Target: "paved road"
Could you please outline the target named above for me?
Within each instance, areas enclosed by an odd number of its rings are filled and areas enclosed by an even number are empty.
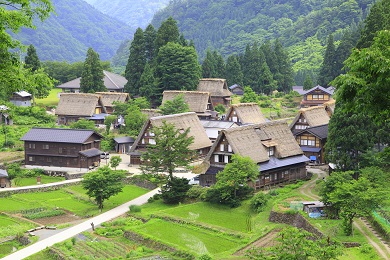
[[[8,260],[23,259],[57,243],[61,242],[74,236],[91,228],[91,222],[95,223],[95,226],[99,225],[104,222],[108,221],[122,215],[128,211],[130,205],[141,205],[147,202],[148,198],[149,198],[158,192],[158,189],[155,189],[137,198],[104,213],[90,219],[50,237],[29,246],[1,259],[4,260]]]

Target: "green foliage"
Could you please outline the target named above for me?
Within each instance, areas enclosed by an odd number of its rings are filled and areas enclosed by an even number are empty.
[[[68,126],[72,129],[83,129],[96,130],[95,125],[95,123],[93,121],[82,118],[82,119],[79,120],[75,122],[73,122]]]
[[[220,171],[217,175],[217,181],[215,185],[207,191],[206,197],[206,201],[214,203],[220,203],[228,205],[232,207],[236,207],[240,205],[241,201],[246,198],[253,192],[253,188],[249,187],[248,180],[254,181],[255,178],[260,174],[258,168],[257,164],[252,161],[249,157],[242,157],[238,155],[232,155],[232,162],[228,163],[225,167],[223,171]]]
[[[108,199],[112,196],[117,194],[121,192],[124,186],[122,182],[125,176],[123,172],[119,171],[112,171],[107,166],[99,168],[97,171],[90,172],[84,175],[82,183],[83,188],[86,189],[86,193],[89,197],[93,197],[96,201],[99,206],[99,209],[102,210],[103,206],[103,202]]]
[[[242,85],[243,83],[243,74],[240,63],[239,62],[239,58],[235,55],[231,55],[227,58],[226,65],[226,71],[225,69],[226,74],[225,79],[226,77],[227,83],[230,86],[234,84]]]
[[[114,136],[112,135],[106,135],[102,140],[100,146],[101,150],[106,151],[113,151],[115,148],[115,143]]]
[[[259,101],[259,96],[253,91],[251,87],[247,86],[245,86],[244,89],[244,95],[240,98],[241,103],[258,103]]]
[[[126,111],[126,114],[124,118],[125,119],[126,131],[129,135],[133,137],[137,137],[147,119],[147,115],[143,114],[139,106],[133,103],[131,104],[130,104]]]
[[[27,51],[27,55],[25,58],[25,68],[31,69],[32,73],[33,72],[37,70],[41,67],[39,58],[38,57],[35,47],[31,44],[28,48]]]
[[[176,20],[174,20],[171,16],[161,23],[161,24],[157,31],[155,41],[155,49],[157,53],[161,50],[159,49],[164,46],[170,42],[173,43],[178,43],[179,41],[179,31]]]
[[[109,115],[107,116],[106,116],[104,120],[104,124],[106,125],[106,135],[109,135],[110,131],[110,129],[113,123],[116,121],[117,117],[114,115]]]
[[[187,192],[186,196],[190,199],[200,200],[204,200],[207,192],[207,188],[197,185],[192,185],[190,189]]]
[[[191,187],[192,186],[188,184],[188,179],[184,178],[170,177],[167,183],[161,187],[161,198],[163,199],[164,203],[171,204],[176,204],[183,201],[186,197],[187,192]]]
[[[258,213],[264,210],[264,209],[267,204],[269,197],[268,195],[261,192],[258,192],[258,193],[254,195],[250,201],[250,205],[252,210]]]
[[[105,87],[103,79],[104,77],[103,69],[100,60],[99,54],[95,52],[92,48],[89,48],[87,52],[86,58],[84,62],[83,67],[80,83],[80,92],[87,93],[94,93],[100,91],[107,91],[107,88]]]
[[[314,87],[314,85],[312,79],[310,75],[307,75],[303,84],[303,88],[304,90],[308,90]]]
[[[157,84],[156,79],[154,76],[154,70],[150,65],[149,63],[146,63],[143,72],[139,81],[140,88],[139,89],[139,95],[143,96],[145,98],[150,101],[156,101],[160,94],[158,90],[158,82]]]
[[[338,75],[336,69],[337,69],[335,65],[336,63],[336,51],[333,38],[333,35],[329,35],[326,50],[324,56],[323,62],[321,66],[317,81],[320,86],[326,87],[330,86],[330,82]]]
[[[141,206],[137,205],[131,205],[130,204],[129,209],[131,213],[141,212],[141,208],[142,210]]]
[[[214,107],[215,111],[216,111],[221,114],[224,114],[226,111],[226,109],[224,105],[222,104],[218,104]]]
[[[313,258],[323,260],[337,259],[337,257],[343,255],[343,246],[338,242],[330,240],[330,238],[324,238],[315,240],[309,239],[314,235],[307,231],[293,227],[282,229],[277,239],[279,243],[274,246],[266,248],[260,247],[251,249],[247,251],[247,256],[251,259],[309,259]]]
[[[197,54],[193,47],[182,46],[177,43],[169,42],[160,48],[157,57],[156,75],[159,83],[158,87],[162,90],[195,90],[201,77],[201,67],[199,64]]]
[[[173,98],[173,100],[168,100],[163,103],[159,108],[162,114],[165,115],[177,114],[186,112],[190,112],[188,103],[185,102],[184,98],[185,97],[181,94]]]
[[[118,155],[116,156],[112,156],[110,159],[110,166],[116,170],[116,167],[119,166],[119,165],[122,160],[120,156]]]
[[[64,215],[66,214],[65,211],[56,209],[54,210],[47,210],[39,212],[34,213],[24,214],[22,215],[23,217],[31,220],[43,218]]]
[[[164,172],[168,172],[172,180],[174,169],[180,166],[188,166],[195,152],[189,149],[189,145],[193,143],[194,137],[189,135],[189,129],[175,129],[174,125],[163,121],[163,124],[159,127],[153,127],[152,131],[154,134],[154,139],[156,144],[147,146],[147,151],[141,155],[141,159],[149,163],[141,165],[141,168],[144,173],[150,173],[154,174]]]

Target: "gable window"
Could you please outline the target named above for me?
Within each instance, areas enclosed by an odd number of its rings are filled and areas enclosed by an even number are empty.
[[[224,151],[224,144],[221,144],[220,147],[220,151]]]
[[[269,147],[268,150],[268,156],[273,156],[274,154],[274,147]]]
[[[156,144],[155,140],[153,139],[149,139],[149,144],[154,144],[152,145]]]
[[[29,146],[30,149],[35,149],[35,144],[30,143]]]
[[[48,144],[44,144],[43,147],[43,149],[48,150],[49,149],[49,145]]]
[[[230,145],[228,145],[228,152],[232,152],[232,149]]]

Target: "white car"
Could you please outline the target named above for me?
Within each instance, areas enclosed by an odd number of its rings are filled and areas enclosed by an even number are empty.
[[[197,175],[195,176],[190,179],[189,178],[189,183],[187,184],[194,185],[199,185],[200,181],[199,183],[200,178],[199,175]]]

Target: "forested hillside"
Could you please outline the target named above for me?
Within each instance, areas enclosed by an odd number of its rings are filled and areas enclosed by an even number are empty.
[[[154,14],[159,10],[166,6],[169,2],[169,0],[98,0],[100,1],[92,0],[84,0],[103,13],[106,14],[127,24],[135,31],[139,27],[145,29],[147,25],[151,22]]]
[[[243,53],[247,44],[252,44],[256,41],[260,43],[278,38],[284,47],[288,47],[289,54],[294,64],[294,72],[302,74],[308,72],[317,74],[322,62],[327,37],[332,33],[336,42],[341,39],[346,28],[355,28],[364,18],[374,0],[336,0],[332,1],[316,0],[309,1],[295,0],[290,1],[284,0],[279,1],[237,0],[221,0],[217,1],[201,0],[172,0],[169,5],[154,16],[152,23],[156,28],[165,19],[170,16],[177,20],[179,28],[186,38],[193,40],[201,60],[203,60],[207,49],[218,50],[225,58],[229,55]]]
[[[101,60],[110,60],[123,40],[131,38],[134,32],[130,27],[119,21],[105,15],[98,11],[87,3],[81,0],[53,0],[56,14],[52,14],[50,18],[44,22],[35,22],[37,29],[24,29],[19,33],[15,37],[27,45],[32,44],[36,47],[38,56],[42,60],[54,60],[61,61],[63,60],[71,62],[84,60],[88,47],[92,47],[100,56]]]

